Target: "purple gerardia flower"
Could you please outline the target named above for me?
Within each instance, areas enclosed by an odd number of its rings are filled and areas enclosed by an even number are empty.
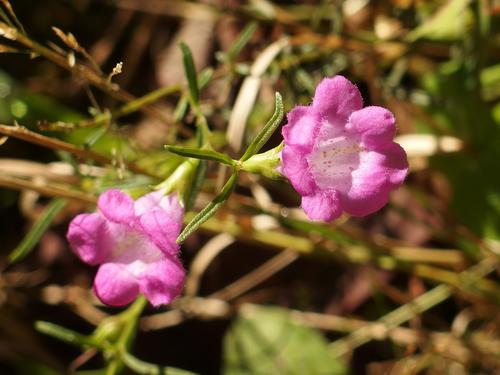
[[[94,281],[94,291],[102,302],[109,305],[120,306],[130,303],[141,293],[155,306],[169,303],[180,294],[183,287],[185,272],[178,258],[179,245],[175,241],[182,227],[183,210],[176,195],[164,196],[162,191],[151,192],[136,201],[118,189],[111,189],[101,194],[97,202],[98,212],[89,214],[80,214],[73,219],[69,226],[67,238],[74,252],[86,263],[100,266]]]
[[[395,120],[393,114],[387,109],[376,106],[362,107],[362,99],[359,91],[354,84],[342,76],[323,79],[316,90],[313,102],[310,106],[296,106],[287,116],[288,124],[283,127],[284,147],[282,151],[282,172],[290,181],[293,186],[302,196],[302,207],[311,220],[331,221],[339,217],[343,211],[355,216],[365,216],[378,210],[387,203],[390,191],[398,187],[407,175],[408,167],[406,152],[393,140],[395,133]]]

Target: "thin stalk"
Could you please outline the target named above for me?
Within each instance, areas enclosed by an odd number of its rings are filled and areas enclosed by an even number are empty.
[[[106,375],[113,375],[121,371],[124,364],[122,358],[122,354],[128,351],[134,339],[138,320],[143,310],[147,304],[146,298],[141,294],[134,302],[133,304],[129,306],[127,310],[120,314],[120,316],[124,321],[121,333],[113,347],[114,356],[106,368]]]
[[[374,339],[383,339],[387,336],[388,331],[412,319],[418,315],[430,309],[452,296],[454,287],[442,284],[419,296],[412,301],[396,309],[385,315],[378,320],[379,325],[372,325],[358,329],[349,335],[330,344],[330,350],[334,356],[341,356]],[[496,262],[491,259],[486,259],[481,262],[460,273],[460,277],[476,281],[482,278],[494,270],[496,266]]]
[[[11,126],[0,124],[0,134],[19,139],[35,144],[55,150],[64,151],[85,159],[90,159],[105,164],[113,165],[113,159],[93,151],[82,148],[72,144],[31,131],[24,127],[20,126]],[[127,168],[136,173],[142,174],[157,178],[157,176],[146,171],[131,162],[130,164],[126,164]]]

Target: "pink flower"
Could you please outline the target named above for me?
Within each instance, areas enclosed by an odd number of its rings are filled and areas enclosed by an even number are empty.
[[[302,196],[302,207],[311,220],[331,221],[339,217],[343,211],[355,216],[365,216],[378,210],[388,202],[390,191],[401,185],[408,171],[408,165],[405,151],[393,140],[395,133],[395,120],[393,114],[385,108],[374,106],[362,108],[362,100],[359,89],[342,75],[331,78],[325,78],[317,87],[312,105],[295,107],[287,116],[288,124],[282,130],[285,145],[282,152],[282,170],[293,186]]]
[[[74,252],[86,263],[100,266],[94,281],[94,291],[102,302],[109,305],[120,306],[130,303],[141,293],[155,306],[169,303],[180,294],[183,287],[185,272],[178,258],[179,245],[175,241],[182,227],[183,211],[176,195],[164,196],[162,191],[151,192],[136,201],[118,189],[111,189],[101,194],[98,200],[98,212],[89,214],[80,214],[71,221],[67,234],[67,238]]]

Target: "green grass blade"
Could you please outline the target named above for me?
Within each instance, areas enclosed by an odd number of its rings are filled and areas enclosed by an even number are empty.
[[[58,198],[52,200],[50,204],[46,208],[40,217],[36,221],[19,245],[13,250],[9,256],[10,263],[14,263],[19,261],[28,255],[33,249],[42,236],[48,228],[55,217],[64,207],[68,201]]]
[[[186,76],[188,82],[189,90],[192,102],[193,105],[197,106],[199,103],[199,90],[197,77],[194,63],[192,55],[190,50],[188,46],[184,43],[180,43],[180,47],[182,51],[184,68]]]
[[[234,60],[248,42],[256,30],[258,26],[256,22],[251,22],[242,30],[238,37],[236,41],[231,47],[227,53],[227,57],[230,62],[234,62]]]

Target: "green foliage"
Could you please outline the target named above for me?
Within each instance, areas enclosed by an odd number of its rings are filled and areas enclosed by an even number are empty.
[[[33,225],[20,244],[9,254],[9,260],[11,263],[15,263],[26,257],[35,247],[42,236],[49,227],[57,214],[64,208],[67,203],[66,199],[53,199]]]
[[[190,148],[179,146],[166,145],[165,148],[168,151],[172,153],[186,157],[196,158],[197,159],[217,161],[217,162],[231,166],[235,166],[236,162],[228,156],[222,153],[213,150],[207,149],[202,149]]]
[[[471,0],[452,0],[447,2],[430,17],[417,27],[410,32],[407,36],[408,40],[415,41],[419,39],[440,40],[452,40],[462,38],[466,29],[467,23],[471,18],[471,14],[467,10],[468,5],[471,3]]]
[[[185,72],[188,83],[189,90],[192,103],[197,106],[199,103],[199,90],[195,67],[193,59],[191,52],[189,48],[185,43],[180,44],[181,51],[182,49],[184,68]]]
[[[284,111],[282,98],[280,94],[276,92],[275,97],[275,112],[266,124],[257,135],[250,144],[243,155],[240,160],[243,162],[247,160],[252,156],[258,153],[278,127],[279,126],[284,115]]]
[[[237,171],[234,171],[231,176],[223,187],[220,193],[188,223],[178,237],[176,242],[180,243],[184,241],[187,237],[195,231],[205,222],[217,212],[217,211],[222,205],[229,197],[236,185],[238,173]]]
[[[264,374],[284,374],[339,375],[347,373],[344,365],[340,360],[333,357],[329,352],[327,342],[319,332],[296,323],[285,309],[274,307],[253,307],[239,314],[224,338],[224,371],[225,375]]]
[[[78,332],[79,328],[38,321],[37,331],[83,350],[75,365],[92,353],[102,361],[103,369],[76,372],[83,374],[188,374],[183,370],[147,362],[133,356],[132,351],[137,328],[158,329],[185,320],[236,317],[224,340],[223,370],[228,374],[348,374],[344,356],[371,363],[375,372],[381,357],[371,352],[356,357],[358,346],[383,339],[384,366],[390,364],[393,372],[409,368],[422,372],[492,373],[500,369],[497,318],[500,287],[495,277],[486,277],[498,268],[498,246],[500,238],[500,71],[498,41],[499,18],[495,6],[486,1],[458,0],[372,2],[346,1],[337,4],[318,0],[301,4],[264,0],[228,6],[217,2],[176,1],[164,9],[137,4],[140,8],[123,12],[120,1],[105,7],[105,12],[117,12],[109,32],[104,28],[111,19],[102,18],[93,1],[81,8],[70,2],[59,15],[55,3],[14,4],[27,12],[18,19],[7,0],[0,0],[0,53],[10,53],[0,77],[0,123],[25,126],[31,130],[78,146],[78,154],[45,144],[51,157],[63,163],[45,164],[35,156],[29,165],[42,174],[10,168],[10,158],[24,159],[23,143],[7,140],[0,166],[0,183],[3,188],[36,191],[53,199],[8,260],[15,264],[31,252],[56,216],[67,214],[67,222],[77,211],[92,210],[98,194],[107,188],[121,188],[136,199],[157,187],[181,195],[189,221],[177,240],[184,242],[181,254],[189,282],[201,283],[207,273],[213,285],[190,289],[165,312],[151,309],[139,320],[147,301],[141,298],[121,312],[98,305],[86,294],[73,301],[73,284],[83,285],[90,271],[74,262],[68,272],[59,273],[60,262],[38,263],[41,257],[2,269],[0,260],[0,335],[10,327],[9,311],[55,303],[71,303],[73,314],[96,324],[89,336]],[[287,107],[310,103],[317,84],[324,76],[343,74],[357,83],[367,104],[387,106],[396,116],[399,134],[422,141],[421,133],[434,133],[427,140],[452,136],[461,146],[452,152],[438,146],[429,151],[408,147],[411,169],[409,177],[384,210],[366,219],[343,216],[334,223],[312,222],[301,217],[299,197],[279,172],[281,145],[262,153],[272,134],[278,132]],[[201,52],[155,31],[159,29],[179,35],[195,48],[183,26],[193,22],[213,24],[213,43]],[[169,70],[156,53],[161,50],[181,52],[185,77],[169,77],[182,83],[162,86],[149,71]],[[236,97],[248,106],[242,113],[247,147],[238,161],[236,148],[228,147],[230,114],[237,114]],[[20,21],[46,7],[63,29],[48,42],[37,17],[26,33]],[[236,242],[227,252],[245,250],[258,260],[272,249],[278,254],[250,271],[241,254],[218,258],[225,241]],[[21,320],[12,319],[17,344],[2,354],[32,351]],[[298,323],[297,317],[314,316],[319,326],[334,331],[335,341],[330,343],[321,332]],[[30,197],[7,190],[0,192],[2,210],[14,210],[14,200]],[[284,308],[251,306],[243,302],[268,303],[290,285],[298,287],[291,294],[278,295]],[[23,373],[53,373],[40,363],[31,365],[8,359]],[[291,274],[271,280],[279,287],[271,290],[264,282],[300,257]],[[120,27],[113,28],[136,10],[155,13]],[[140,39],[148,58],[128,54]],[[432,320],[419,316],[448,299],[454,302],[432,310]],[[123,59],[123,76],[109,72],[110,68]],[[105,60],[92,61],[104,44],[109,53]],[[155,141],[141,149],[143,128]],[[184,344],[196,346],[196,334],[179,340]],[[215,190],[221,185],[222,171],[230,176],[220,192]],[[204,242],[210,234],[224,234],[208,244]],[[225,283],[242,272],[249,272],[229,285]],[[340,275],[315,273],[324,267]],[[284,94],[276,93],[274,114],[269,118],[275,90]],[[261,289],[254,295],[244,294],[257,285]],[[12,52],[20,52],[19,60],[9,61]],[[70,84],[74,88],[66,99],[64,89]],[[207,296],[202,294],[213,287],[222,288]],[[104,158],[88,157],[91,150]],[[203,57],[195,66],[193,55]],[[4,232],[12,229],[6,219]],[[195,234],[203,226],[203,237]],[[209,203],[199,211],[201,201]]]
[[[495,123],[491,109],[482,98],[483,92],[482,88],[467,66],[459,61],[451,61],[441,65],[437,72],[428,74],[424,80],[426,89],[433,95],[434,101],[430,109],[438,121],[446,127],[447,131],[460,137],[466,142],[467,146],[466,150],[457,153],[436,155],[432,160],[433,166],[444,173],[448,178],[453,189],[452,207],[459,220],[479,235],[500,239],[500,193],[498,189],[500,185],[500,174],[485,172],[498,169],[500,134],[500,127]],[[495,87],[495,70],[491,68],[484,73],[482,81],[486,83],[490,88]]]

